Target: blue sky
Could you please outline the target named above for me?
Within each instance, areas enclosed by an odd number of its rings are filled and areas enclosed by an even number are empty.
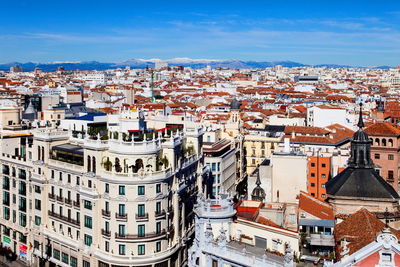
[[[400,0],[378,1],[342,1],[338,0],[300,1],[255,1],[251,0],[241,1],[209,0],[163,1],[118,1],[87,0],[51,1],[29,0],[9,1],[3,0],[1,4],[0,29],[0,62],[25,61],[43,62],[56,61],[79,61],[94,60],[106,62],[118,62],[133,58],[158,58],[165,59],[179,57],[267,61],[290,60],[308,64],[326,63],[371,66],[400,64]]]

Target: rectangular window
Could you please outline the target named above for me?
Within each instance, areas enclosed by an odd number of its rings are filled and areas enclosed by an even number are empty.
[[[393,180],[394,178],[394,171],[393,170],[389,170],[388,173],[388,179]]]
[[[161,213],[161,202],[156,202],[156,213],[159,213],[157,214]]]
[[[3,210],[3,217],[5,220],[9,220],[10,218],[10,208],[6,207],[4,207]]]
[[[71,256],[70,258],[71,264],[72,267],[78,267],[78,263],[77,258]]]
[[[39,241],[35,240],[34,241],[34,248],[38,250],[39,250],[40,246],[40,245]]]
[[[41,193],[41,189],[40,186],[35,185],[35,193]]]
[[[84,207],[87,209],[92,210],[92,205],[91,201],[85,200],[84,201]]]
[[[119,245],[119,255],[125,255],[125,245]]]
[[[60,260],[60,251],[56,249],[53,249],[53,257],[58,260]]]
[[[324,194],[322,194],[321,197],[324,198],[327,196]]]
[[[108,213],[109,211],[109,202],[106,201],[105,204],[105,209]]]
[[[109,242],[107,241],[105,241],[105,251],[108,252],[109,252]]]
[[[161,241],[157,241],[159,242],[156,242],[156,252],[160,252],[161,250]]]
[[[394,160],[394,155],[393,154],[389,154],[388,156],[388,160]]]
[[[20,179],[24,179],[25,181],[26,177],[26,171],[22,169],[18,169],[18,174]]]
[[[68,264],[69,262],[69,255],[63,252],[62,255],[62,262]]]
[[[90,263],[84,260],[83,261],[82,266],[85,267],[90,267]]]
[[[311,167],[315,167],[315,163],[311,163]]]
[[[125,234],[125,225],[119,225],[119,236],[125,236],[126,232]]]
[[[20,212],[19,215],[19,222],[20,226],[25,227],[26,227],[27,223],[27,218],[26,214]]]
[[[378,153],[374,154],[374,158],[376,159],[380,159],[380,154],[376,154]]]
[[[92,229],[92,217],[85,215],[84,218],[84,223],[85,227]]]
[[[121,216],[125,216],[125,204],[119,204],[119,215]]]
[[[311,173],[311,177],[315,177],[315,173]]]
[[[119,186],[119,195],[125,195],[125,186]]]
[[[315,187],[315,183],[311,183],[311,187]]]
[[[145,205],[143,204],[139,204],[138,207],[138,216],[144,216],[145,214]]]
[[[105,193],[109,193],[109,185],[107,182],[105,185]]]
[[[321,175],[322,178],[326,178],[326,175],[324,174]]]
[[[161,233],[161,222],[157,222],[156,225],[156,232],[157,234]]]
[[[144,237],[145,235],[145,225],[138,225],[138,236],[140,237]]]
[[[35,224],[36,226],[40,226],[41,222],[41,217],[37,216],[35,216]]]
[[[37,210],[41,210],[41,200],[37,199],[35,199],[35,209]]]
[[[138,245],[138,255],[145,255],[145,245]]]
[[[325,162],[324,164],[323,162],[321,166],[323,167],[321,168],[323,168],[327,167],[326,166]]]
[[[138,186],[138,195],[145,195],[145,187],[143,186]]]
[[[161,184],[157,184],[156,187],[156,193],[160,193],[161,191]]]
[[[215,171],[216,171],[216,163],[212,163],[212,169],[210,170]]]
[[[92,242],[92,236],[85,234],[84,237],[84,242],[86,246],[91,246]]]

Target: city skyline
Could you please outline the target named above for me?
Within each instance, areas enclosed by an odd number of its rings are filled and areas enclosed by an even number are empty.
[[[372,1],[353,1],[349,3],[342,2],[331,4],[308,1],[304,3],[287,2],[285,6],[276,2],[251,1],[244,4],[237,1],[219,1],[215,3],[204,1],[200,4],[177,1],[167,4],[156,1],[149,3],[134,3],[126,1],[120,1],[111,4],[105,1],[86,1],[82,3],[71,1],[65,3],[42,1],[38,4],[27,1],[21,1],[17,3],[3,3],[4,10],[8,10],[0,19],[0,52],[0,62],[4,63],[17,61],[22,62],[85,61],[118,62],[133,58],[157,58],[166,59],[180,57],[215,59],[225,60],[229,59],[263,61],[277,61],[288,60],[310,65],[319,64],[336,64],[360,66],[398,65],[400,38],[399,24],[400,16],[400,5],[394,1],[388,1],[386,5],[375,6]]]

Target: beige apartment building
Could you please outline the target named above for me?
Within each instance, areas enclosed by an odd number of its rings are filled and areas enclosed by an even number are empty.
[[[103,267],[114,266],[185,266],[187,243],[194,232],[194,215],[192,211],[195,195],[205,187],[202,151],[202,127],[184,127],[179,131],[168,133],[141,134],[137,129],[130,132],[116,131],[104,134],[90,135],[86,131],[72,134],[72,131],[59,128],[43,128],[35,129],[33,135],[12,136],[14,149],[8,149],[10,154],[2,153],[3,182],[1,198],[4,205],[0,218],[2,240],[8,241],[9,246],[23,260],[37,267],[44,262],[47,266],[98,266]],[[137,121],[143,124],[143,118],[129,118]],[[2,139],[3,146],[6,139]]]
[[[277,149],[282,138],[284,132],[285,126],[276,126],[268,125],[264,128],[256,129],[252,129],[248,134],[244,136],[244,145],[246,164],[246,171],[249,176],[266,158],[270,158]]]

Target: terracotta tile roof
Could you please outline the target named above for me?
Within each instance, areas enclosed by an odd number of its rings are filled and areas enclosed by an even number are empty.
[[[285,138],[290,138],[290,141],[294,143],[324,144],[330,145],[334,145],[345,141],[350,139],[354,133],[353,131],[339,124],[335,124],[322,128],[316,127],[294,126],[285,126]],[[292,138],[292,132],[298,133],[302,135],[296,135]],[[305,134],[310,134],[308,135],[303,135]]]
[[[301,191],[300,193],[299,202],[299,209],[300,209],[320,219],[334,220],[334,216],[333,207],[329,204],[323,201],[321,201],[313,197],[305,192]]]
[[[291,134],[292,132],[297,133],[304,134],[321,135],[325,135],[329,133],[329,131],[325,129],[318,127],[299,126],[286,126],[285,129],[285,134]]]
[[[275,227],[282,228],[281,226],[277,224],[272,221],[261,216],[259,216],[256,221],[258,223],[259,223],[269,226]]]
[[[375,123],[371,125],[365,129],[365,132],[370,135],[379,135],[392,136],[396,136],[400,135],[400,126],[398,126],[398,125],[386,122],[382,122],[378,123]]]
[[[347,245],[350,250],[349,254],[352,254],[375,240],[377,234],[383,230],[385,226],[385,224],[377,218],[374,214],[363,208],[354,213],[342,222],[336,225],[334,235],[336,244],[338,244],[345,239],[350,243]],[[400,239],[400,232],[390,227],[390,231]],[[337,251],[336,255],[340,256],[340,252],[342,249],[341,245],[336,246]]]

